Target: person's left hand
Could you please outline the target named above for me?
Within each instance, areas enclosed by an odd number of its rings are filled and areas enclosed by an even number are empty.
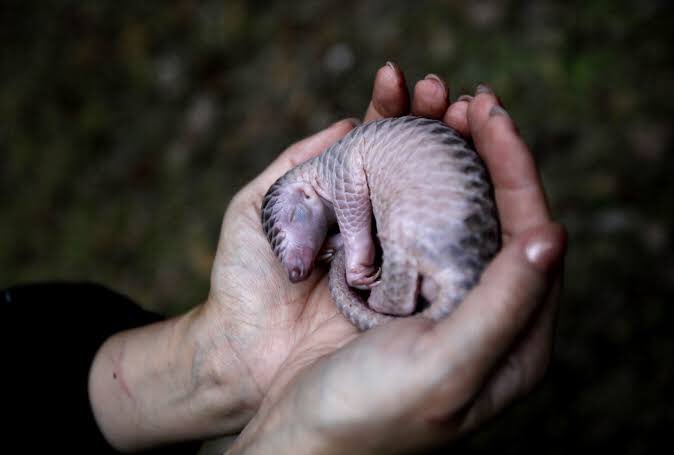
[[[90,400],[99,426],[109,442],[119,449],[130,450],[186,439],[200,439],[239,432],[257,412],[272,383],[291,361],[296,365],[299,358],[309,362],[340,347],[358,335],[357,331],[337,310],[331,299],[324,268],[318,268],[304,283],[291,284],[286,272],[273,254],[261,227],[260,210],[263,195],[276,179],[297,164],[319,154],[353,128],[357,121],[343,120],[310,137],[290,146],[264,171],[233,198],[225,214],[211,278],[211,287],[207,301],[185,314],[157,324],[120,333],[108,339],[99,350],[91,368],[89,383]],[[377,71],[371,100],[364,118],[365,122],[409,113],[440,119],[448,107],[448,89],[436,76],[430,75],[416,84],[411,103],[402,72],[391,63]]]

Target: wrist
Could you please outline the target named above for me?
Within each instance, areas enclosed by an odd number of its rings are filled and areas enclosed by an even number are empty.
[[[226,453],[230,455],[246,455],[271,453],[284,454],[313,454],[330,455],[344,453],[334,446],[327,444],[325,440],[298,421],[297,416],[284,405],[293,400],[282,400],[283,404],[279,403],[269,406],[263,406],[253,419],[249,423]]]
[[[236,432],[241,429],[252,416],[259,398],[251,380],[245,374],[246,370],[235,354],[222,339],[226,335],[214,333],[216,329],[206,318],[204,306],[199,306],[182,316],[140,328],[119,333],[108,339],[100,348],[92,365],[89,378],[89,392],[91,405],[101,430],[111,444],[119,449],[130,450],[184,440],[197,439]]]

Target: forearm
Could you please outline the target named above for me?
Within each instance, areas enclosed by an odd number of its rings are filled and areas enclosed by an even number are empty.
[[[90,401],[99,426],[110,443],[121,450],[132,450],[177,441],[202,438],[237,432],[250,420],[260,400],[259,392],[234,352],[219,343],[216,349],[212,337],[222,337],[217,328],[209,326],[204,306],[200,306],[185,315],[152,325],[120,333],[108,339],[99,350],[92,365],[89,380]]]

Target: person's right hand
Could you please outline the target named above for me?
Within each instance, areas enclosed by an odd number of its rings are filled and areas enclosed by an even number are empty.
[[[438,322],[417,317],[397,319],[344,342],[344,337],[323,332],[321,337],[311,336],[298,340],[273,379],[259,411],[232,448],[232,453],[250,451],[258,453],[400,453],[436,446],[459,437],[505,409],[510,403],[528,393],[541,379],[549,363],[565,246],[564,230],[550,220],[542,186],[531,155],[517,132],[513,123],[488,88],[480,86],[475,97],[463,97],[442,114],[446,122],[472,138],[492,177],[503,235],[503,248],[482,275],[480,282],[449,317]]]

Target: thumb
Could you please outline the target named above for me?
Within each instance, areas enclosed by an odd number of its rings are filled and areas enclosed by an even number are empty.
[[[349,118],[337,122],[325,129],[317,133],[291,145],[275,160],[255,179],[250,183],[256,194],[263,196],[271,185],[280,177],[288,171],[299,164],[322,153],[326,149],[334,143],[343,137],[356,126],[361,122],[354,118]]]
[[[542,305],[554,282],[554,270],[561,261],[565,248],[565,232],[560,224],[549,223],[526,231],[513,238],[494,259],[484,272],[479,283],[449,317],[439,322],[430,333],[430,346],[438,346],[430,357],[452,368],[448,373],[458,390],[452,390],[469,400],[481,387],[494,366],[523,330],[537,308]],[[452,399],[458,398],[455,394]]]

